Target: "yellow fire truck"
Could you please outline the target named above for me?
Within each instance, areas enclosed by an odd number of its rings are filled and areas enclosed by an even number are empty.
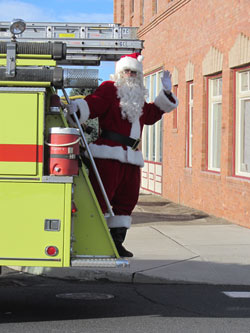
[[[136,36],[136,28],[125,28],[115,24],[39,23],[34,22],[26,23],[19,19],[12,22],[0,22],[0,152],[0,265],[61,267],[82,266],[106,267],[125,266],[129,263],[119,256],[88,178],[87,168],[80,160],[79,149],[81,145],[87,151],[94,169],[95,165],[81,126],[76,120],[78,128],[68,127],[58,96],[58,90],[62,91],[69,104],[66,88],[79,87],[96,87],[98,83],[98,70],[85,67],[100,65],[100,61],[116,61],[124,54],[139,52],[143,46]],[[112,211],[96,169],[96,175],[111,215]],[[76,69],[71,66],[83,66]]]

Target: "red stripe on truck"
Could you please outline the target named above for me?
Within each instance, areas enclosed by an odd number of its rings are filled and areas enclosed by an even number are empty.
[[[42,162],[43,160],[43,146],[41,145],[18,144],[17,144],[0,144],[0,162]]]

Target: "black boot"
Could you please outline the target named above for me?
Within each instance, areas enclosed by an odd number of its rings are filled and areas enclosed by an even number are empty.
[[[118,252],[121,257],[133,257],[133,253],[130,253],[132,252],[126,250],[124,246],[122,244],[124,241],[126,236],[127,228],[123,227],[119,227],[121,228],[111,228],[110,231],[112,237],[116,246]]]

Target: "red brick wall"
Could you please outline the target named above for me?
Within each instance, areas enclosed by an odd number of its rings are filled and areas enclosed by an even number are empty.
[[[143,63],[145,74],[163,63],[165,68],[172,71],[175,66],[178,70],[178,97],[180,103],[178,109],[178,129],[173,131],[173,113],[165,116],[164,123],[163,180],[163,196],[178,203],[197,208],[217,216],[223,217],[242,225],[250,227],[250,180],[233,177],[233,76],[228,61],[229,51],[233,46],[240,32],[250,37],[250,25],[249,20],[250,4],[249,0],[228,0],[224,1],[212,0],[174,0],[169,2],[165,0],[159,0],[158,11],[157,15],[152,16],[152,0],[144,0],[145,6],[144,25],[140,26],[141,19],[141,9],[139,0],[135,0],[135,9],[133,17],[130,12],[130,0],[124,0],[125,15],[124,20],[124,26],[139,26],[139,38],[145,40],[143,54],[145,58]],[[220,174],[215,174],[206,170],[206,80],[202,74],[202,63],[212,45],[223,54],[223,63],[222,76],[223,80],[222,103],[222,117],[221,170]],[[185,151],[187,123],[187,83],[185,77],[185,69],[189,61],[194,65],[194,75],[193,150],[192,169],[187,169],[185,163],[186,155]],[[114,0],[116,10],[119,11],[121,0]],[[114,17],[120,17],[115,12]]]

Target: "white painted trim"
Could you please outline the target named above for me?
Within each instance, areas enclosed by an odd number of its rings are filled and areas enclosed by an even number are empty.
[[[130,228],[132,219],[131,216],[127,215],[116,215],[114,216],[106,217],[107,224],[109,228],[117,228],[124,227],[128,229]]]
[[[246,291],[226,291],[222,292],[222,293],[229,297],[234,298],[250,298],[250,292]]]

